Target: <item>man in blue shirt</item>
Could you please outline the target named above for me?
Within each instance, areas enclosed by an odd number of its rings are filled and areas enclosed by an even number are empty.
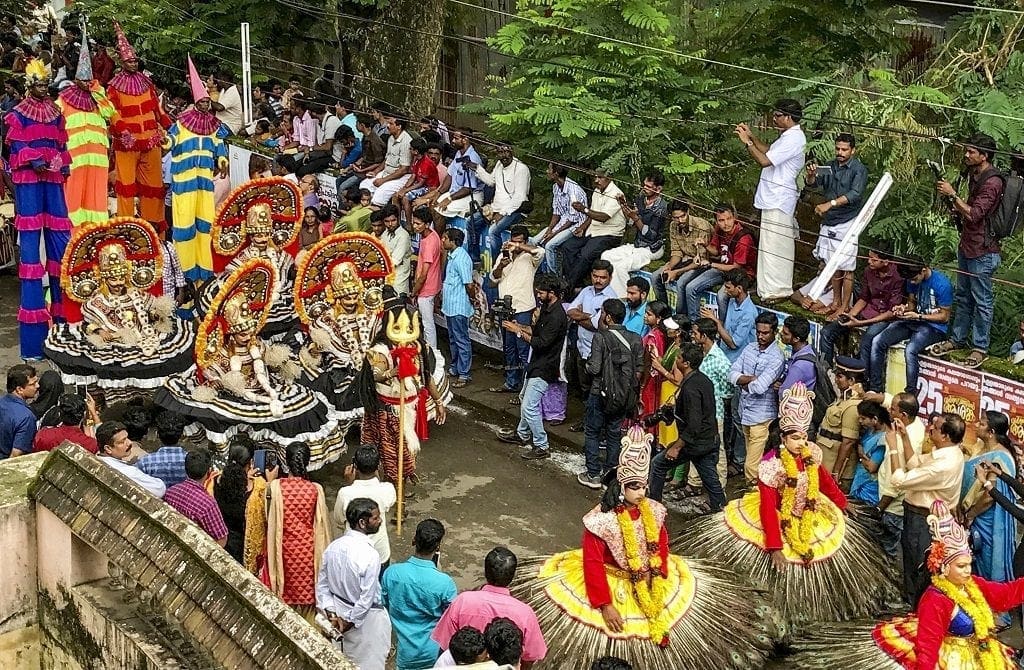
[[[570,340],[568,368],[567,372],[570,382],[576,381],[585,400],[589,396],[591,378],[586,371],[586,363],[590,356],[594,337],[600,323],[602,306],[606,299],[618,297],[610,285],[613,269],[611,263],[599,258],[591,266],[591,285],[583,288],[566,308],[566,314],[570,321]],[[583,421],[569,427],[572,432],[581,432],[583,428]],[[574,322],[577,328],[574,336],[571,327]]]
[[[465,236],[462,230],[455,228],[448,228],[442,236],[442,247],[448,255],[442,287],[442,312],[446,318],[451,354],[451,363],[449,374],[456,378],[450,383],[453,388],[463,388],[470,380],[470,372],[472,356],[472,345],[469,335],[469,319],[475,313],[470,297],[476,295],[477,285],[473,280],[472,262],[468,254],[462,246]]]
[[[872,342],[870,360],[866,362],[869,372],[869,391],[883,392],[888,351],[890,347],[907,339],[905,351],[906,371],[906,384],[905,391],[916,395],[918,390],[919,362],[918,357],[923,350],[947,337],[947,331],[953,300],[953,288],[949,279],[941,272],[931,268],[924,261],[914,260],[901,266],[901,273],[907,280],[908,301],[906,305],[897,305],[893,310],[896,320],[889,324]]]
[[[440,546],[445,533],[444,526],[437,520],[427,518],[417,525],[414,540],[415,553],[407,561],[390,566],[382,576],[382,599],[391,619],[397,639],[397,667],[401,670],[410,670],[433,667],[440,653],[439,645],[431,639],[431,634],[443,614],[457,595],[456,585],[451,577],[439,569],[434,561],[440,557]]]
[[[647,334],[649,328],[645,323],[644,319],[647,308],[647,300],[651,284],[644,277],[632,277],[627,281],[624,302],[626,306],[626,316],[623,326],[628,330],[642,337]]]
[[[16,364],[7,371],[7,394],[0,399],[0,461],[32,452],[36,430],[36,417],[27,404],[36,397],[39,387],[39,379],[35,368],[27,364]]]
[[[746,453],[744,463],[744,474],[748,483],[757,483],[758,469],[769,435],[769,425],[778,417],[778,397],[774,385],[784,369],[785,361],[776,339],[778,324],[777,318],[772,312],[764,312],[755,319],[756,341],[748,345],[730,369],[729,380],[739,389],[739,405],[740,421],[746,445]]]
[[[155,420],[157,434],[162,446],[156,451],[141,457],[136,464],[137,468],[146,474],[161,480],[169,488],[187,479],[185,468],[185,461],[186,451],[179,445],[182,438],[186,421],[182,415],[169,411],[164,411]]]

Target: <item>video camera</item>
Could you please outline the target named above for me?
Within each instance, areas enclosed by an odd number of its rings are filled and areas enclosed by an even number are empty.
[[[500,324],[505,321],[513,321],[516,313],[512,305],[512,295],[506,295],[493,303],[491,307],[491,314],[493,319],[496,324]]]

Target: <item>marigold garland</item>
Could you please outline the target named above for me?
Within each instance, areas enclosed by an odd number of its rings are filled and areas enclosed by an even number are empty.
[[[638,603],[649,623],[650,639],[660,646],[665,646],[668,642],[668,628],[662,620],[666,595],[666,585],[661,570],[663,565],[659,550],[660,529],[658,527],[648,500],[644,499],[638,505],[648,557],[648,568],[645,569],[635,526],[627,507],[623,505],[618,506],[615,511],[623,539],[627,564]]]
[[[805,445],[800,452],[800,459],[804,465],[803,473],[799,469],[796,457],[785,447],[779,450],[786,477],[782,492],[781,525],[786,541],[790,548],[806,562],[813,560],[814,554],[810,542],[813,537],[814,516],[820,491],[819,484],[819,470],[808,449]],[[805,475],[806,488],[804,508],[796,524],[794,514],[798,488],[801,488],[801,474]]]
[[[1005,667],[1002,649],[992,635],[994,627],[994,617],[991,609],[974,580],[969,578],[961,590],[945,577],[940,575],[933,575],[932,584],[973,620],[980,658],[983,670],[998,670]]]

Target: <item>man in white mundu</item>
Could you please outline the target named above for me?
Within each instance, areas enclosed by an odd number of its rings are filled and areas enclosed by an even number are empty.
[[[795,244],[799,231],[794,215],[800,191],[796,184],[796,177],[804,163],[805,136],[799,124],[802,117],[802,106],[796,100],[782,99],[775,102],[773,114],[773,125],[781,131],[779,138],[769,146],[754,136],[746,123],[737,125],[734,132],[745,145],[748,152],[762,168],[753,204],[761,213],[761,222],[757,271],[757,293],[762,300],[775,300],[789,298],[792,293],[793,267]]]

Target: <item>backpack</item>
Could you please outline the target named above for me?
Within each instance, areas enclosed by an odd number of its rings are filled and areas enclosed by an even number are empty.
[[[602,407],[605,414],[610,417],[618,417],[634,412],[638,404],[637,373],[633,358],[631,345],[621,333],[609,329],[602,334],[605,339],[608,358],[602,367]],[[614,346],[610,337],[614,337],[620,343],[621,347]]]
[[[815,369],[815,383],[812,416],[812,427],[817,428],[821,423],[828,407],[837,400],[838,394],[826,367],[816,355],[812,354],[795,355],[791,361],[813,361]]]
[[[992,239],[998,241],[1011,236],[1017,231],[1024,219],[1024,180],[1021,176],[1014,174],[1007,175],[996,173],[1002,179],[1004,187],[1002,196],[999,202],[986,218],[988,236]]]

